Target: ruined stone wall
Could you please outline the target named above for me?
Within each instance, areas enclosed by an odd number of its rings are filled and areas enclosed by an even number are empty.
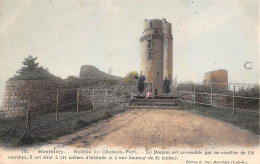
[[[25,116],[28,108],[29,102],[29,91],[30,93],[31,109],[33,114],[41,114],[43,113],[54,112],[57,101],[57,91],[58,93],[58,101],[60,105],[71,103],[77,101],[77,90],[79,90],[79,97],[80,105],[87,106],[94,105],[92,104],[93,92],[93,87],[84,88],[76,89],[72,89],[65,85],[61,83],[48,80],[8,80],[6,84],[2,111],[0,111],[0,118],[9,118]],[[107,85],[106,83],[95,86],[95,108],[104,107],[105,99],[105,90],[107,90],[107,107],[114,105],[120,105],[118,104],[128,103],[131,97],[131,92],[137,92],[137,84],[135,81],[133,84],[129,84]]]
[[[223,84],[218,84],[214,85],[218,88],[220,88],[224,89],[228,88],[228,74],[227,70],[221,69],[219,70],[217,70],[205,73],[204,76],[204,78],[203,83],[207,84],[214,83],[221,83]]]
[[[105,107],[105,95],[106,95],[106,103],[107,107],[113,106],[114,105],[118,105],[124,103],[128,103],[129,99],[130,100],[132,92],[137,92],[137,83],[135,82],[136,83],[128,84],[110,85],[106,85],[106,84],[93,87],[84,88],[80,88],[79,93],[79,98],[81,103],[85,105],[93,105],[93,97],[94,99],[94,102],[95,108],[101,108]],[[93,91],[94,93],[94,97],[93,96]],[[106,90],[106,94],[105,94],[105,90]],[[93,90],[94,87],[94,91]]]
[[[2,111],[0,113],[0,118],[8,118],[13,117],[22,116],[27,112],[24,112],[28,109],[29,95],[28,93],[31,93],[30,96],[31,102],[31,107],[34,108],[46,106],[51,106],[56,104],[56,95],[58,95],[54,92],[50,92],[59,89],[64,89],[67,87],[63,84],[58,82],[56,82],[49,80],[8,80],[6,83],[3,101]],[[35,94],[37,93],[32,93],[30,92],[36,92],[39,91],[47,91]]]

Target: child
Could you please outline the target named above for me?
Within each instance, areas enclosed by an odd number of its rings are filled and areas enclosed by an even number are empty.
[[[150,82],[145,90],[146,94],[146,98],[145,99],[149,98],[153,98],[152,88],[152,84]]]

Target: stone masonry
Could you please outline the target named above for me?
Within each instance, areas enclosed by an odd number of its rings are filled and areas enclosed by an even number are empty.
[[[23,112],[28,109],[29,91],[31,94],[30,93],[31,100],[31,104],[32,108],[40,107],[45,106],[51,106],[56,104],[56,93],[54,92],[50,92],[48,91],[53,91],[59,89],[65,89],[66,87],[64,84],[57,82],[49,80],[7,80],[6,84],[3,101],[2,111],[0,113],[0,118],[7,118],[21,116],[25,114],[27,112]],[[45,91],[47,92],[35,93],[31,93],[37,91]]]
[[[172,83],[172,70],[173,64],[172,49],[173,42],[172,44],[173,37],[171,31],[171,23],[168,23],[165,18],[161,20],[156,19],[144,20],[144,29],[143,36],[140,38],[142,50],[141,61],[141,69],[142,73],[146,78],[146,82],[152,84],[153,88],[154,95],[163,95],[163,80],[166,76]]]

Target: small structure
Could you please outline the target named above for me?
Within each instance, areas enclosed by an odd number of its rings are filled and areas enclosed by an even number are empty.
[[[218,70],[207,72],[204,74],[204,78],[203,83],[208,85],[209,84],[213,83],[215,87],[223,89],[227,89],[228,87],[228,74],[227,70],[223,69],[220,69]]]

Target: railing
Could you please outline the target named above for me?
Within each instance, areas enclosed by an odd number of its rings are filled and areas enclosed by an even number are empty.
[[[67,89],[52,91],[42,91],[32,92],[28,93],[28,107],[26,121],[26,129],[23,134],[22,138],[26,136],[26,135],[30,136],[31,131],[36,130],[40,128],[58,123],[67,120],[77,118],[78,120],[80,116],[83,116],[93,112],[104,110],[111,114],[111,112],[107,109],[109,109],[123,103],[121,99],[116,96],[116,89],[105,89],[87,88],[83,88],[85,89],[79,88],[81,89]],[[49,102],[44,104],[48,106],[43,106],[44,102],[39,101],[46,99],[46,95],[50,97]]]
[[[187,102],[192,103],[195,108],[196,104],[200,104],[204,105],[217,107],[228,108],[232,109],[233,115],[235,115],[237,110],[248,112],[259,113],[259,85],[257,84],[230,83],[212,83],[206,84],[200,83],[194,84],[196,83],[182,83],[178,85],[177,90],[178,100],[183,102]]]

